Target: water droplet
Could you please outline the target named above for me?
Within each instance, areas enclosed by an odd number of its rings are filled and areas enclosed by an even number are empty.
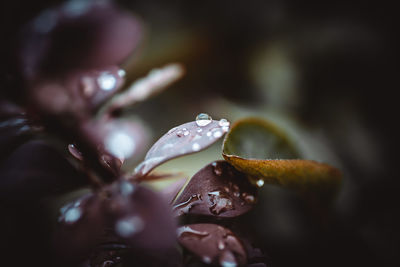
[[[202,130],[203,129],[199,128],[196,130],[198,133],[202,132]]]
[[[209,234],[208,232],[202,231],[198,231],[193,229],[189,226],[182,226],[177,229],[177,232],[178,238],[189,238],[194,237],[198,239],[201,239],[208,236]]]
[[[73,156],[77,159],[79,160],[83,160],[83,158],[82,153],[78,150],[74,144],[69,144],[68,147],[68,149],[72,156]]]
[[[136,147],[136,144],[133,138],[129,135],[123,131],[113,131],[108,135],[105,140],[105,148],[112,154],[116,157],[123,159],[130,157],[134,152]]]
[[[185,136],[187,136],[191,133],[188,131],[184,131],[183,134]]]
[[[202,198],[200,194],[197,194],[193,195],[186,201],[176,205],[173,208],[173,209],[176,213],[178,210],[178,215],[181,215],[189,213],[190,209],[201,201],[202,201]]]
[[[247,203],[251,204],[255,203],[255,197],[252,195],[246,195],[244,198],[244,199]]]
[[[218,249],[220,250],[224,250],[225,248],[225,243],[224,242],[220,240],[218,243]]]
[[[101,266],[102,267],[110,267],[116,264],[114,263],[116,262],[109,260],[107,260],[103,262]]]
[[[210,264],[212,260],[211,259],[210,257],[206,256],[205,255],[202,259],[203,262],[207,264]]]
[[[98,84],[101,89],[107,91],[113,90],[115,87],[117,83],[117,81],[116,77],[112,74],[108,72],[102,72],[98,78],[97,79]]]
[[[240,197],[240,192],[235,192],[232,194],[236,197]]]
[[[256,181],[257,188],[258,187],[262,187],[264,184],[264,180],[262,179],[260,179]]]
[[[223,132],[228,132],[229,130],[229,126],[225,126],[221,128]]]
[[[209,131],[209,133],[208,131],[206,135],[209,137],[213,136],[212,135],[211,131]]]
[[[125,238],[129,237],[143,230],[144,228],[144,223],[142,219],[138,216],[132,216],[120,220],[116,223],[115,228],[116,233]]]
[[[123,181],[122,183],[121,181],[120,187],[120,191],[123,196],[127,196],[131,194],[131,192],[132,194],[135,188],[133,184],[127,181]]]
[[[210,192],[208,193],[209,199],[212,204],[209,209],[211,213],[218,215],[223,212],[234,209],[233,203],[229,196],[226,193],[218,191],[213,191],[215,192]]]
[[[205,113],[201,113],[197,115],[196,120],[196,124],[201,127],[205,126],[212,122],[212,117]]]
[[[183,132],[184,131],[180,130],[176,132],[176,134],[178,137],[182,137],[183,136]]]
[[[201,147],[200,146],[198,143],[194,143],[192,146],[192,150],[195,151],[199,151]]]
[[[220,131],[218,130],[214,132],[213,135],[214,138],[219,138],[224,134]]]
[[[118,74],[120,77],[124,77],[126,75],[126,71],[123,69],[119,69],[118,72]]]
[[[230,122],[225,119],[221,119],[219,122],[219,126],[222,127],[229,127],[230,126]]]
[[[76,222],[77,221],[81,218],[82,212],[80,208],[78,207],[72,207],[65,212],[63,216],[64,218],[64,222],[71,224]]]
[[[227,250],[225,251],[224,251],[220,258],[219,262],[222,267],[234,267],[238,266],[238,265],[236,261],[235,257],[231,251]]]
[[[213,171],[215,175],[220,176],[222,175],[223,171],[222,166],[216,162],[214,162],[212,163],[213,169]]]

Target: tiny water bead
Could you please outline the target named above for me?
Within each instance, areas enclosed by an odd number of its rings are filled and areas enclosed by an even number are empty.
[[[124,77],[126,75],[126,71],[123,69],[119,69],[118,72],[117,72],[120,77]]]
[[[128,196],[134,192],[135,188],[135,186],[131,183],[127,181],[122,181],[120,185],[120,189],[121,195],[126,196]]]
[[[68,146],[68,150],[72,156],[73,156],[77,159],[79,160],[83,160],[83,158],[82,153],[78,150],[74,144],[69,144]]]
[[[82,211],[80,207],[80,201],[76,201],[76,202],[69,203],[61,208],[60,211],[61,214],[58,219],[59,222],[63,222],[68,224],[72,224],[78,221],[82,216]]]
[[[264,184],[264,180],[262,179],[260,179],[256,181],[257,188],[258,187],[262,187]]]
[[[107,150],[108,151],[115,156],[119,158],[124,159],[130,157],[134,152],[136,148],[136,144],[135,141],[130,135],[123,131],[113,131],[106,137],[105,142],[105,146]]]
[[[219,126],[222,127],[227,127],[228,126],[229,127],[230,126],[230,122],[223,118],[223,120],[222,118],[219,122]]]
[[[213,136],[215,138],[220,138],[223,134],[221,131],[217,130],[218,131],[214,131]]]
[[[123,237],[127,238],[143,230],[145,225],[144,226],[144,221],[138,216],[132,216],[120,220],[116,223],[115,228],[116,233]]]
[[[105,91],[109,91],[114,89],[117,83],[117,81],[116,77],[112,74],[108,72],[102,72],[98,78],[97,79],[98,84],[101,89]]]
[[[218,215],[223,212],[234,209],[233,203],[232,199],[230,199],[229,195],[219,191],[213,191],[215,192],[210,192],[208,193],[210,202],[212,203],[209,209],[214,214]]]
[[[199,151],[201,147],[200,146],[198,143],[194,143],[192,146],[192,150],[195,151]]]
[[[212,121],[212,117],[205,113],[201,113],[197,115],[196,120],[196,124],[201,127],[203,127],[211,123]]]

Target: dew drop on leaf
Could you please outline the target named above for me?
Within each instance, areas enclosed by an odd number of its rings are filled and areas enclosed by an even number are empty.
[[[256,181],[257,188],[258,186],[259,188],[263,186],[264,184],[264,180],[262,179],[260,179]]]
[[[98,84],[101,89],[105,91],[109,91],[114,89],[117,83],[117,81],[116,77],[112,74],[108,72],[104,72],[100,74],[100,75],[97,79]]]
[[[196,124],[201,127],[208,125],[210,122],[211,124],[212,118],[207,114],[205,113],[201,113],[196,116]]]

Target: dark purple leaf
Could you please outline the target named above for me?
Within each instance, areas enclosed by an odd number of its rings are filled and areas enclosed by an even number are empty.
[[[37,199],[54,194],[68,191],[87,184],[87,178],[77,172],[71,164],[55,149],[43,141],[31,141],[22,145],[11,154],[3,163],[0,167],[0,193],[1,198],[5,197],[8,199]]]
[[[146,155],[145,160],[134,170],[134,176],[137,178],[144,176],[157,166],[167,161],[181,156],[198,152],[207,148],[223,136],[229,129],[229,122],[223,119],[221,121],[211,120],[211,118],[200,121],[199,120],[181,125],[172,129],[158,140],[151,148]]]
[[[224,161],[216,161],[206,166],[194,175],[181,194],[177,198],[174,204],[174,211],[176,215],[192,214],[197,215],[203,215],[221,217],[235,217],[244,214],[253,208],[257,200],[257,188],[250,183],[245,175],[239,172],[228,163]]]
[[[178,235],[178,240],[183,247],[201,259],[201,261],[207,264],[211,264],[221,266],[241,266],[247,263],[247,255],[242,243],[230,230],[221,226],[214,224],[192,224],[180,227],[177,231]]]
[[[72,203],[62,209],[62,214],[59,219],[60,225],[56,240],[58,249],[64,257],[78,260],[88,254],[92,248],[103,243],[118,243],[126,245],[137,251],[144,251],[157,252],[171,249],[174,245],[175,241],[175,223],[171,215],[169,206],[162,198],[150,190],[135,184],[125,181],[118,181],[102,189],[94,195],[87,198],[86,202],[79,204]]]
[[[124,72],[116,66],[109,66],[107,67],[90,70],[82,70],[71,72],[61,76],[50,78],[46,77],[35,81],[31,87],[29,93],[31,103],[36,109],[47,115],[54,115],[67,114],[74,117],[75,120],[81,120],[86,118],[96,107],[114,94],[122,85],[124,81]]]
[[[22,33],[21,44],[22,48],[20,56],[24,74],[29,79],[40,76],[44,73],[47,75],[63,73],[78,69],[86,69],[101,68],[122,63],[137,46],[141,38],[141,25],[135,17],[108,2],[102,1],[68,1],[62,5],[44,10],[26,26]]]

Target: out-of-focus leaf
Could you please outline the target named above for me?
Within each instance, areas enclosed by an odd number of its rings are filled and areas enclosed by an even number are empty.
[[[215,161],[206,166],[193,176],[188,184],[177,198],[174,207],[174,211],[176,215],[192,214],[222,217],[236,217],[245,213],[252,209],[257,200],[257,188],[250,183],[244,174],[240,173],[228,163],[224,161]]]
[[[88,182],[86,177],[76,171],[72,165],[64,158],[62,154],[48,144],[43,141],[36,140],[27,142],[16,149],[0,166],[0,198],[15,199],[40,199],[44,197],[74,189],[84,185]]]
[[[244,266],[247,262],[247,255],[242,243],[234,233],[228,229],[215,224],[192,224],[180,227],[177,231],[178,235],[178,240],[182,246],[195,255],[203,262],[207,264],[211,264],[221,266]]]
[[[86,69],[101,68],[122,63],[138,45],[142,35],[141,24],[134,16],[118,8],[108,1],[66,1],[65,3],[54,8],[46,9],[26,25],[22,33],[20,57],[24,75],[29,79],[44,75],[55,75],[79,69]]]
[[[76,120],[85,118],[97,107],[117,91],[122,85],[124,81],[124,72],[117,66],[108,66],[108,67],[86,70],[72,71],[64,75],[50,78],[46,77],[38,79],[33,82],[29,92],[30,101],[36,109],[48,115],[72,114]]]
[[[218,121],[209,119],[211,120],[206,120],[202,123],[197,121],[186,123],[172,129],[158,140],[150,149],[146,155],[145,160],[137,166],[133,174],[134,178],[139,179],[149,173],[153,169],[164,162],[181,156],[198,152],[207,148],[221,138],[229,129],[229,123],[225,120]]]
[[[254,118],[247,118],[235,122],[230,131],[225,138],[223,146],[223,151],[225,155],[232,155],[239,156],[243,158],[266,159],[289,159],[298,158],[299,154],[296,149],[292,141],[287,137],[283,131],[273,124],[265,120]]]
[[[296,158],[297,153],[292,147],[290,141],[276,128],[272,125],[261,120],[251,118],[241,120],[234,124],[231,131],[227,135],[224,141],[223,152],[223,157],[238,170],[249,175],[254,183],[261,187],[264,183],[277,184],[304,192],[312,190],[322,193],[332,193],[336,192],[341,180],[341,175],[340,171],[329,165],[313,161],[287,158]]]
[[[61,257],[69,258],[70,261],[76,261],[81,260],[95,247],[103,243],[119,243],[127,245],[137,251],[157,252],[172,249],[175,242],[175,223],[169,211],[169,206],[164,199],[148,189],[144,187],[124,181],[118,181],[100,190],[95,194],[73,203],[68,204],[61,209],[61,215],[59,218],[60,225],[56,236],[56,244]]]
[[[180,79],[184,74],[184,69],[182,65],[175,63],[164,66],[163,68],[151,70],[147,76],[139,79],[134,82],[126,91],[118,95],[112,99],[110,104],[109,111],[110,113],[138,102],[145,100],[150,97],[160,92],[168,86],[174,82]]]

